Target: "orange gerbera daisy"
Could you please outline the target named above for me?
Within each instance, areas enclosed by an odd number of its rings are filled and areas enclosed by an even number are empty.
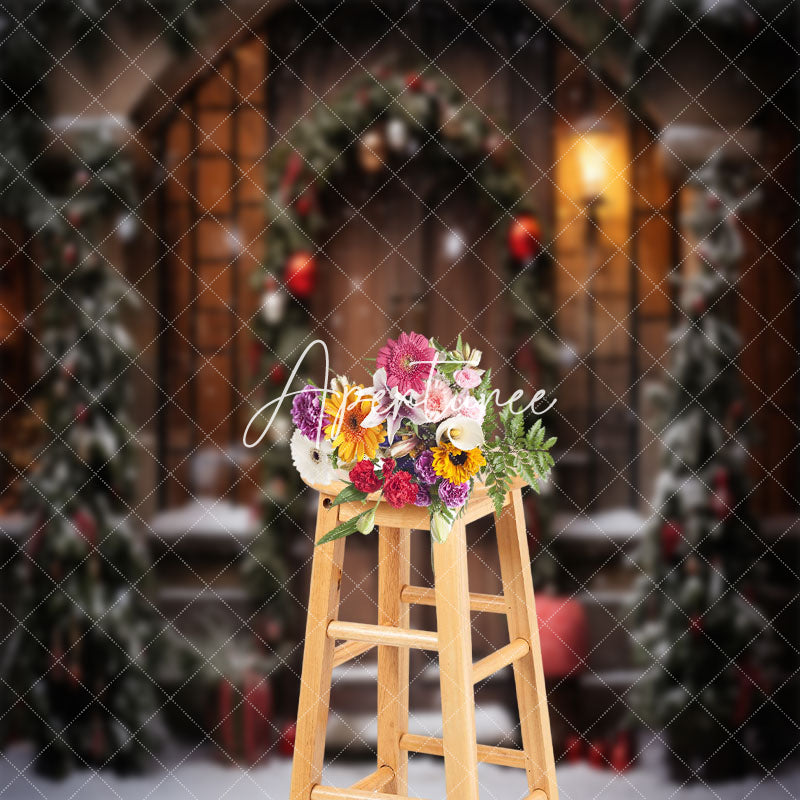
[[[374,458],[378,447],[385,436],[385,426],[381,424],[375,427],[365,428],[360,425],[372,408],[372,397],[358,394],[364,387],[360,386],[345,386],[342,392],[334,392],[326,397],[325,410],[331,421],[325,428],[326,437],[330,439],[341,463],[349,463],[353,461],[359,461],[365,457]]]

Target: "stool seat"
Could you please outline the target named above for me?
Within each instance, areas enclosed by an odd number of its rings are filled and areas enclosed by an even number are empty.
[[[516,478],[506,495],[499,516],[484,484],[475,484],[466,511],[457,518],[445,542],[431,542],[435,588],[411,585],[410,530],[429,530],[429,509],[407,506],[397,510],[384,501],[378,503],[375,520],[378,527],[378,624],[349,622],[338,618],[345,537],[316,545],[313,557],[291,786],[289,800],[413,800],[408,797],[408,752],[423,753],[444,757],[447,800],[478,800],[478,762],[487,762],[525,769],[530,793],[527,800],[557,800],[558,794],[521,492],[524,482]],[[378,652],[378,735],[376,771],[346,789],[321,784],[332,669],[376,647]],[[487,746],[476,742],[474,685],[510,664],[513,668],[519,712],[522,749]],[[411,648],[438,652],[443,723],[442,739],[408,733],[409,653]],[[468,587],[466,523],[494,515],[503,590],[503,595],[471,594]],[[470,611],[504,614],[508,623],[509,643],[473,663]],[[364,502],[332,503],[346,483],[313,486],[319,493],[315,540],[319,542],[331,529],[365,511]],[[418,630],[410,628],[410,606],[416,604],[436,607],[437,631]],[[380,498],[377,492],[366,499],[374,504]]]
[[[415,530],[430,530],[430,523],[428,509],[423,507],[407,506],[401,509],[395,509],[383,499],[376,510],[375,524],[405,527]],[[484,483],[475,481],[462,519],[468,524],[493,512],[493,504]],[[339,522],[344,522],[362,513],[369,504],[373,504],[380,499],[380,492],[373,492],[363,501],[344,503],[339,506]],[[311,488],[317,491],[330,502],[349,484],[339,481],[324,485],[306,484]],[[514,477],[509,491],[525,487],[527,484],[522,478]],[[510,491],[506,498],[506,506],[510,501]]]

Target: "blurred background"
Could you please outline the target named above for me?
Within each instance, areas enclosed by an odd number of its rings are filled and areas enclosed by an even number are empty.
[[[240,442],[253,410],[278,394],[307,343],[324,338],[335,371],[363,381],[384,339],[412,329],[450,344],[460,333],[496,372],[503,395],[545,388],[558,402],[545,421],[559,438],[554,479],[526,508],[561,797],[800,797],[798,666],[800,309],[798,305],[798,6],[778,0],[551,0],[219,3],[214,0],[5,0],[0,11],[0,739],[0,794],[7,798],[287,797],[316,501],[290,465],[286,416],[255,451]],[[335,670],[328,735],[329,783],[347,786],[375,768],[375,655],[366,654]],[[479,742],[519,745],[512,675],[506,669],[475,687]],[[348,541],[341,617],[376,621],[376,536]],[[411,654],[412,730],[436,735],[440,728],[437,663],[427,653]],[[494,536],[486,520],[469,527],[471,590],[496,594],[501,587]],[[440,761],[413,755],[410,787],[421,798],[445,797]],[[523,773],[484,765],[483,795],[498,800],[526,796]],[[473,646],[476,659],[508,641],[500,618],[475,614]],[[426,535],[413,542],[417,583],[432,580]],[[414,626],[435,628],[432,608],[413,611]],[[300,373],[322,379],[318,357]]]

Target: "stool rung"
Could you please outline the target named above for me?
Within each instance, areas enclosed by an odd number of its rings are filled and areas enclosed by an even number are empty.
[[[359,623],[335,620],[329,623],[327,630],[328,637],[332,639],[362,642],[374,645],[382,645],[400,647],[410,647],[426,650],[438,650],[438,635],[434,632],[379,625]]]
[[[482,762],[522,769],[526,769],[526,758],[525,751],[508,748],[477,744],[477,760]],[[440,756],[444,756],[444,746],[441,738],[412,734],[403,734],[400,739],[400,745],[401,749],[412,752]],[[539,800],[535,796],[532,800]]]
[[[500,595],[493,595],[477,593],[469,593],[470,610],[492,613],[506,614],[507,609],[504,597]],[[435,589],[408,585],[401,590],[401,599],[404,603],[431,606],[436,606]]]
[[[546,792],[540,789],[537,789],[528,796],[525,800],[548,800]]]
[[[348,641],[334,648],[333,668],[339,666],[371,650],[376,645],[366,642]]]
[[[405,796],[348,788],[342,789],[328,786],[316,785],[311,792],[311,800],[419,800],[419,798],[410,798]]]
[[[529,643],[524,639],[518,638],[473,664],[472,679],[474,684],[483,680],[501,669],[526,656],[530,651]]]
[[[376,770],[360,780],[353,784],[349,788],[355,790],[378,792],[382,791],[393,778],[395,774],[393,769],[387,765],[383,765]]]

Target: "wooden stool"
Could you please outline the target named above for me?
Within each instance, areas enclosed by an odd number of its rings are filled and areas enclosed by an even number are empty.
[[[522,482],[517,480],[506,498],[503,513],[495,519],[504,596],[469,593],[465,524],[495,512],[483,486],[476,486],[465,514],[458,520],[445,544],[432,544],[436,590],[410,585],[410,529],[429,529],[428,509],[412,507],[397,510],[382,501],[375,517],[379,526],[378,625],[338,621],[341,576],[346,538],[316,547],[313,559],[290,800],[393,800],[407,797],[408,751],[443,756],[448,800],[479,800],[477,762],[486,762],[526,769],[530,793],[526,800],[557,800],[557,787],[521,493]],[[340,789],[321,785],[332,668],[378,646],[377,770],[349,788]],[[474,685],[508,664],[513,664],[523,746],[522,750],[476,744]],[[411,647],[439,652],[443,739],[408,733],[409,651]],[[477,662],[472,661],[470,610],[507,615],[510,643]],[[344,484],[321,487],[315,539],[364,510],[361,503],[330,504]],[[409,629],[410,604],[436,606],[437,632]]]

